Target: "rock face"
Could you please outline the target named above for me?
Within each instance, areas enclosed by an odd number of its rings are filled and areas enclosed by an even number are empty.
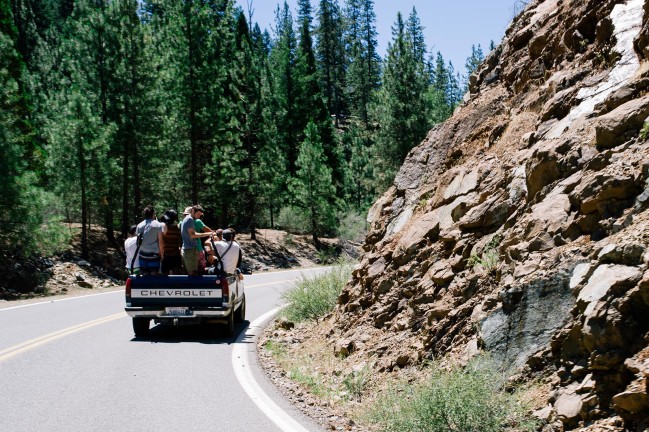
[[[470,79],[470,92],[452,117],[431,131],[426,140],[410,152],[391,189],[375,203],[369,214],[370,229],[361,260],[333,315],[341,355],[374,356],[380,372],[448,354],[464,360],[483,349],[519,378],[543,378],[554,386],[542,413],[561,431],[620,421],[631,431],[649,428],[649,399],[646,386],[649,369],[649,142],[646,130],[649,119],[648,1],[590,0],[586,1],[536,0],[511,24],[501,45],[494,50]],[[345,349],[367,334],[381,332],[383,345],[365,351]]]

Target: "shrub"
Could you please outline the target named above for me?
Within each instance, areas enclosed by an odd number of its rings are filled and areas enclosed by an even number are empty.
[[[337,229],[337,236],[342,241],[353,241],[362,242],[367,232],[367,223],[364,216],[362,214],[354,212],[350,212],[340,215],[340,223]]]
[[[331,311],[335,305],[338,297],[351,275],[352,267],[352,263],[347,261],[339,261],[331,270],[324,274],[313,278],[307,278],[303,276],[294,286],[285,291],[282,297],[289,305],[281,312],[286,318],[292,321],[297,322],[312,320],[317,320]]]
[[[498,247],[500,242],[500,237],[495,235],[484,248],[481,254],[472,254],[469,258],[468,263],[473,266],[478,266],[483,268],[488,275],[495,271],[499,261]]]
[[[38,252],[46,256],[50,256],[60,252],[68,248],[73,237],[73,236],[77,234],[78,229],[70,229],[67,225],[62,222],[62,217],[53,217],[43,225],[40,231],[40,242],[38,246]]]
[[[640,140],[646,141],[649,137],[649,122],[645,122],[639,134],[639,137],[642,139]]]
[[[429,380],[422,385],[413,387],[406,385],[392,389],[380,399],[370,417],[371,421],[378,424],[383,431],[415,432],[424,431],[450,431],[467,432],[472,431],[491,432],[512,430],[521,431],[534,431],[536,426],[533,421],[527,419],[516,395],[508,393],[504,388],[505,378],[490,362],[481,359],[472,362],[465,368],[457,367],[449,371],[442,369],[434,369]]]
[[[342,383],[348,395],[348,399],[360,400],[370,381],[372,371],[367,365],[358,370],[355,370],[349,374],[343,379]]]
[[[293,207],[285,207],[281,209],[277,219],[277,225],[281,228],[290,233],[301,234],[309,232],[310,228],[308,221],[299,210]]]

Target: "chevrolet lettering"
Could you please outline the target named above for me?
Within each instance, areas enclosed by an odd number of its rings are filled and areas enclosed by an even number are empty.
[[[151,323],[174,326],[207,323],[226,323],[228,335],[233,335],[235,322],[244,322],[246,305],[243,281],[237,275],[225,276],[210,275],[198,276],[166,276],[162,275],[130,276],[126,283],[125,295],[126,305],[125,310],[132,319],[135,337],[145,337],[149,334]]]
[[[144,289],[136,292],[132,292],[132,297],[202,297],[221,297],[222,293],[221,289],[215,290],[163,290],[161,289],[157,290],[153,289],[149,290]]]

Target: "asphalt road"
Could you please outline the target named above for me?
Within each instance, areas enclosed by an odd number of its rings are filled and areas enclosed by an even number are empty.
[[[123,310],[124,298],[121,291],[61,299],[0,309],[0,431],[138,431],[264,431],[320,431],[324,430],[304,416],[279,394],[260,369],[255,356],[255,336],[269,317],[269,312],[281,304],[281,293],[291,281],[323,270],[311,270],[263,273],[245,276],[247,303],[246,322],[237,326],[234,338],[228,338],[219,326],[156,327],[151,330],[151,337],[144,340],[134,338],[130,319]]]

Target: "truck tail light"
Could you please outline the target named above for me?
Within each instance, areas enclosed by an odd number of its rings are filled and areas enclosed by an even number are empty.
[[[217,279],[217,283],[218,285],[220,281],[220,285],[222,292],[222,297],[225,299],[226,303],[229,299],[229,285],[226,277],[221,279]]]
[[[125,296],[128,298],[132,297],[131,296],[131,278],[129,277],[126,282],[125,291]]]

